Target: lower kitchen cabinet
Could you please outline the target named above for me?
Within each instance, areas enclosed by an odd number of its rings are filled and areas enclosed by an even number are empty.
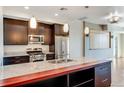
[[[105,63],[99,66],[96,66],[95,69],[95,87],[107,87],[111,85],[111,63],[109,62],[110,63]]]
[[[67,87],[67,75],[62,75],[64,76],[60,76],[53,78],[42,81],[40,81],[33,83],[25,85],[22,86],[25,87]]]
[[[47,54],[46,56],[46,60],[51,60],[55,59],[55,54]]]
[[[29,56],[28,55],[26,56],[20,56],[8,57],[4,57],[3,60],[3,65],[10,65],[14,64],[25,63],[29,62]]]

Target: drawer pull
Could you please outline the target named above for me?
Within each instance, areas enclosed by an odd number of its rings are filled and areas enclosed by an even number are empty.
[[[107,77],[106,79],[102,80],[103,83],[107,81],[108,81]]]

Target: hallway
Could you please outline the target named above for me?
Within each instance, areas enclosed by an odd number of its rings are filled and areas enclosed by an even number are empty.
[[[113,59],[112,66],[112,85],[110,86],[115,87],[124,87],[124,58],[120,58],[116,59]]]

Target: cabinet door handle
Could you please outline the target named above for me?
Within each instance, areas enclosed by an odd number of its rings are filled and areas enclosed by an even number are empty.
[[[106,79],[102,80],[103,83],[107,81],[108,81],[107,77]]]
[[[105,67],[101,67],[103,68],[100,68],[100,70],[107,70],[109,68]]]

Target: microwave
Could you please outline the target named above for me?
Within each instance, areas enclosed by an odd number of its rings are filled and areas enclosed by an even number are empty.
[[[44,35],[28,35],[28,43],[31,44],[40,44],[44,43]]]

